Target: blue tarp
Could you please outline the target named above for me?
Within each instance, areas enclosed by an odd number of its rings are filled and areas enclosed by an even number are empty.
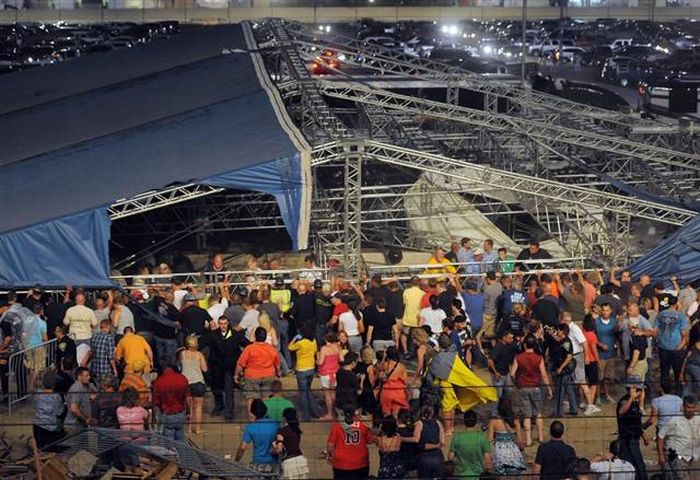
[[[198,183],[260,191],[274,195],[280,203],[281,212],[295,248],[305,246],[304,205],[308,162],[281,122],[257,76],[249,53],[220,54],[222,48],[245,47],[241,26],[200,28],[189,35],[189,57],[176,50],[184,42],[180,39],[171,47],[173,60],[163,63],[162,56],[168,56],[168,41],[137,48],[133,58],[116,51],[112,63],[103,59],[90,67],[114,70],[114,81],[110,83],[108,75],[88,75],[82,60],[94,62],[98,55],[60,65],[5,76],[0,81],[0,89],[14,91],[22,101],[14,100],[0,109],[0,203],[3,207],[0,225],[0,268],[9,270],[0,274],[0,286],[85,284],[96,285],[107,280],[107,266],[105,262],[108,238],[101,229],[76,219],[77,211],[89,216],[104,215],[105,208],[114,201],[173,184]],[[35,238],[45,245],[80,238],[83,248],[96,254],[89,258],[72,253],[73,247],[65,247],[52,259],[42,256],[46,269],[31,269],[26,265],[39,246]],[[193,53],[190,43],[199,43],[207,55]],[[56,284],[56,272],[62,272],[66,277]],[[48,87],[53,84],[61,86],[65,94]],[[40,83],[34,72],[45,73]],[[81,83],[77,87],[65,78]],[[26,88],[21,88],[26,73]]]
[[[10,287],[39,283],[52,286],[67,285],[96,286],[106,286],[110,284],[108,279],[109,265],[108,243],[110,231],[110,221],[105,207],[71,215],[56,220],[42,223],[30,228],[22,229],[0,235],[0,285]]]
[[[700,217],[697,217],[676,232],[661,244],[633,263],[628,267],[636,278],[643,274],[649,274],[653,279],[665,280],[674,275],[678,278],[681,284],[694,281],[700,278]]]

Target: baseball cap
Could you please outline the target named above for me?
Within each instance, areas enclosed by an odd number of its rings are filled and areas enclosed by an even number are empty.
[[[323,281],[320,279],[315,279],[313,283],[313,288],[316,289],[321,289],[323,286]]]
[[[283,286],[284,284],[284,279],[281,277],[276,277],[274,282],[275,286]]]
[[[482,255],[484,251],[479,248],[475,248],[472,253],[474,254],[472,255]]]
[[[194,294],[190,293],[188,293],[183,297],[183,301],[188,302],[195,301],[197,300]]]

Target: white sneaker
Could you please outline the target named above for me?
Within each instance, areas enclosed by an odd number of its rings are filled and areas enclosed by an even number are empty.
[[[587,407],[585,402],[581,402],[579,405],[579,408],[583,410],[587,409],[585,408]]]
[[[591,416],[595,414],[596,413],[594,409],[593,409],[591,405],[587,405],[589,406],[586,406],[584,413],[585,416]]]
[[[596,405],[594,404],[593,404],[589,407],[595,412],[593,413],[598,413],[602,411],[602,409]]]

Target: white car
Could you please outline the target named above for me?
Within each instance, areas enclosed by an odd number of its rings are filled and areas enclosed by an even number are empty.
[[[613,51],[621,49],[625,47],[627,47],[632,46],[633,42],[633,38],[621,38],[615,40],[608,45],[611,49]]]
[[[574,62],[575,59],[580,59],[586,51],[584,48],[578,47],[566,47],[560,50],[560,61],[569,62]]]
[[[569,40],[562,40],[560,45],[559,39],[547,39],[538,44],[528,46],[528,54],[531,55],[547,56],[559,48],[574,47],[573,41]]]

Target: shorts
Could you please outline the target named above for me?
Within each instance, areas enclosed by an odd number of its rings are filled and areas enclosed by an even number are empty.
[[[190,393],[192,397],[204,397],[206,392],[206,387],[204,383],[200,382],[199,382],[194,383],[189,385]]]
[[[271,393],[271,386],[276,377],[263,377],[261,378],[245,378],[246,384],[244,393],[244,397],[248,400],[259,399],[266,399]]]
[[[334,374],[330,375],[320,375],[320,383],[322,388],[325,389],[334,389],[336,386],[336,376],[337,375]]]
[[[591,386],[596,385],[600,382],[599,377],[599,367],[598,362],[593,362],[585,366],[585,373],[587,384]]]
[[[138,467],[141,465],[141,461],[138,450],[134,448],[127,444],[119,447],[119,455],[120,459],[124,465]]]
[[[648,369],[648,365],[647,360],[639,360],[633,369],[631,374],[628,379],[628,383],[636,383],[642,386],[644,385],[644,380]]]
[[[248,466],[250,469],[260,473],[264,473],[268,474],[273,473],[274,468],[274,464],[256,464],[251,462]]]
[[[37,347],[25,353],[24,360],[25,365],[27,369],[40,371],[46,368],[46,353],[44,347]]]
[[[577,384],[584,384],[586,380],[585,375],[584,354],[581,352],[574,355],[574,359],[576,360],[576,367],[573,373],[573,381]]]
[[[542,390],[538,387],[531,387],[527,388],[520,388],[519,391],[522,401],[522,412],[526,418],[530,418],[538,416],[541,414],[543,407]]]
[[[478,334],[479,338],[486,336],[487,338],[491,338],[495,337],[496,331],[496,319],[495,315],[487,314],[483,314],[483,321],[482,326]]]
[[[611,380],[615,378],[616,358],[612,358],[606,360],[600,359],[599,366],[599,375],[602,380]]]
[[[285,459],[281,464],[282,473],[280,477],[284,480],[306,479],[310,476],[310,472],[307,459],[302,455]]]

